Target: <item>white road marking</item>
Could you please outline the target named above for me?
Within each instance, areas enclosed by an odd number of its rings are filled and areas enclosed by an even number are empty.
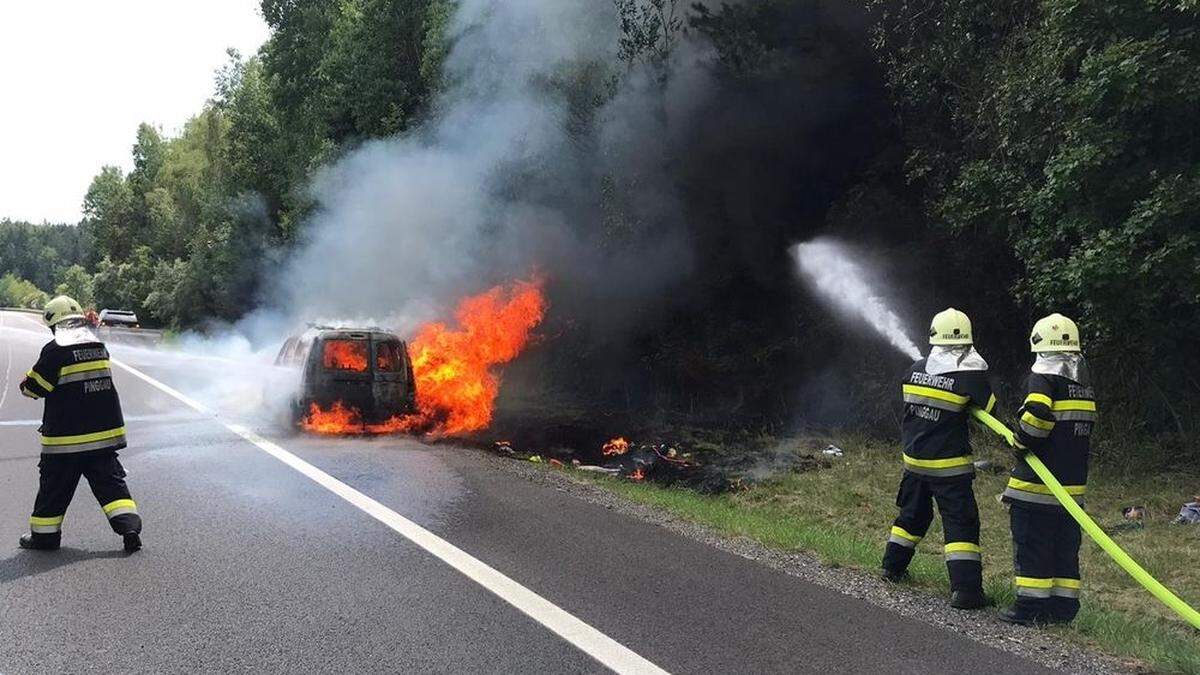
[[[2,408],[7,399],[9,387],[12,361],[12,346],[11,341],[5,341],[7,358],[3,386],[0,390],[0,408]],[[4,326],[5,314],[0,314],[0,327]]]
[[[141,371],[114,358],[110,358],[111,362],[158,389],[200,412],[213,416],[218,423],[400,534],[562,638],[616,673],[643,674],[667,674],[663,669],[488,565],[359,491],[342,482],[244,426],[219,419],[209,408]]]

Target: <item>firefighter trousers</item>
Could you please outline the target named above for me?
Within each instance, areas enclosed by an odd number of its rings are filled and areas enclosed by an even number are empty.
[[[86,478],[113,530],[118,534],[141,533],[142,522],[125,481],[126,474],[118,459],[116,450],[71,454],[43,454],[39,463],[40,483],[30,524],[33,539],[56,543],[60,540],[63,521],[81,476]]]
[[[1080,526],[1063,508],[1055,506],[1027,505],[1014,501],[1010,505],[1010,520],[1014,546],[1016,608],[1023,613],[1057,621],[1072,621],[1079,610],[1080,576],[1078,556],[1082,538]]]
[[[890,573],[901,574],[906,570],[914,555],[916,547],[932,523],[934,500],[942,519],[944,532],[944,553],[952,590],[982,590],[981,550],[979,544],[980,521],[972,485],[974,477],[969,475],[950,479],[932,479],[905,471],[896,500],[900,512],[892,527],[883,558],[883,568]]]

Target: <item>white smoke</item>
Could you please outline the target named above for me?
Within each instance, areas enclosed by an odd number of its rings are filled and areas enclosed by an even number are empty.
[[[444,312],[464,295],[537,272],[570,275],[576,282],[595,277],[591,287],[618,294],[621,283],[636,288],[637,295],[678,275],[688,265],[689,251],[670,219],[681,220],[670,186],[637,172],[644,186],[633,198],[639,211],[658,226],[653,240],[640,242],[635,255],[609,258],[595,240],[602,221],[599,199],[605,177],[631,174],[623,152],[647,152],[646,141],[665,136],[657,128],[670,122],[637,113],[648,108],[631,78],[589,122],[571,124],[573,113],[561,88],[594,71],[601,80],[616,76],[619,23],[609,0],[461,0],[450,27],[452,49],[443,68],[446,85],[423,123],[402,136],[369,142],[317,174],[310,189],[317,207],[303,227],[304,243],[271,281],[266,309],[240,327],[255,333],[283,318],[291,330],[304,323],[337,317],[341,323],[371,321],[403,333]]]
[[[796,245],[792,252],[802,275],[827,303],[844,316],[861,318],[898,350],[914,360],[921,359],[921,351],[907,335],[900,319],[889,307],[887,300],[878,294],[869,282],[867,272],[854,258],[853,252],[843,245],[831,239],[822,238]]]
[[[560,294],[579,306],[604,306],[603,326],[614,326],[688,271],[693,257],[673,179],[663,163],[673,128],[686,128],[697,111],[676,101],[693,101],[713,82],[694,43],[680,45],[675,74],[665,92],[639,70],[626,73],[616,54],[621,28],[611,0],[459,0],[448,32],[452,47],[444,65],[443,86],[421,122],[399,136],[369,141],[317,172],[307,189],[315,208],[300,228],[297,248],[265,277],[260,308],[226,330],[214,327],[205,338],[188,339],[181,349],[189,355],[223,357],[239,365],[227,367],[274,375],[271,357],[288,335],[301,333],[307,324],[378,326],[408,336],[423,322],[444,318],[462,296],[535,274],[546,276]],[[187,391],[205,400],[232,401],[245,408],[279,407],[255,389],[200,381]],[[609,227],[604,200],[615,193],[624,220],[640,224],[639,237],[622,248],[602,243]],[[582,114],[572,107],[567,92],[589,80],[597,96],[606,91],[607,103]],[[198,380],[212,379],[222,368],[205,368]]]

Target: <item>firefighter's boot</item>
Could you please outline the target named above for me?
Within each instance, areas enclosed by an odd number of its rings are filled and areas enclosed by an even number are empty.
[[[1049,619],[1045,601],[1027,602],[1020,599],[998,616],[1003,622],[1027,626],[1033,626],[1048,623]]]
[[[21,549],[34,550],[59,550],[61,543],[61,533],[43,534],[26,533],[22,535],[19,540],[19,546]]]
[[[1075,598],[1053,596],[1049,600],[1046,619],[1049,623],[1062,624],[1068,624],[1073,621],[1079,610],[1079,600]]]
[[[138,533],[128,533],[123,535],[124,551],[128,553],[136,552],[142,548],[142,542]]]
[[[983,590],[981,589],[963,589],[953,590],[950,603],[953,608],[967,610],[978,609],[987,606],[988,602]]]

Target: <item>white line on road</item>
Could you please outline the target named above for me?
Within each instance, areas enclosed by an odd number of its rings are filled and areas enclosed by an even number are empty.
[[[6,341],[6,352],[7,356],[3,387],[0,391],[0,408],[2,408],[7,399],[10,379],[12,360],[12,346],[11,341]],[[4,315],[0,313],[0,327],[4,327]]]
[[[488,565],[361,492],[342,482],[244,426],[223,421],[215,420],[236,434],[408,539],[556,634],[614,672],[635,674],[667,674],[663,669]],[[112,363],[198,411],[216,417],[215,413],[202,404],[131,366],[110,357]]]

